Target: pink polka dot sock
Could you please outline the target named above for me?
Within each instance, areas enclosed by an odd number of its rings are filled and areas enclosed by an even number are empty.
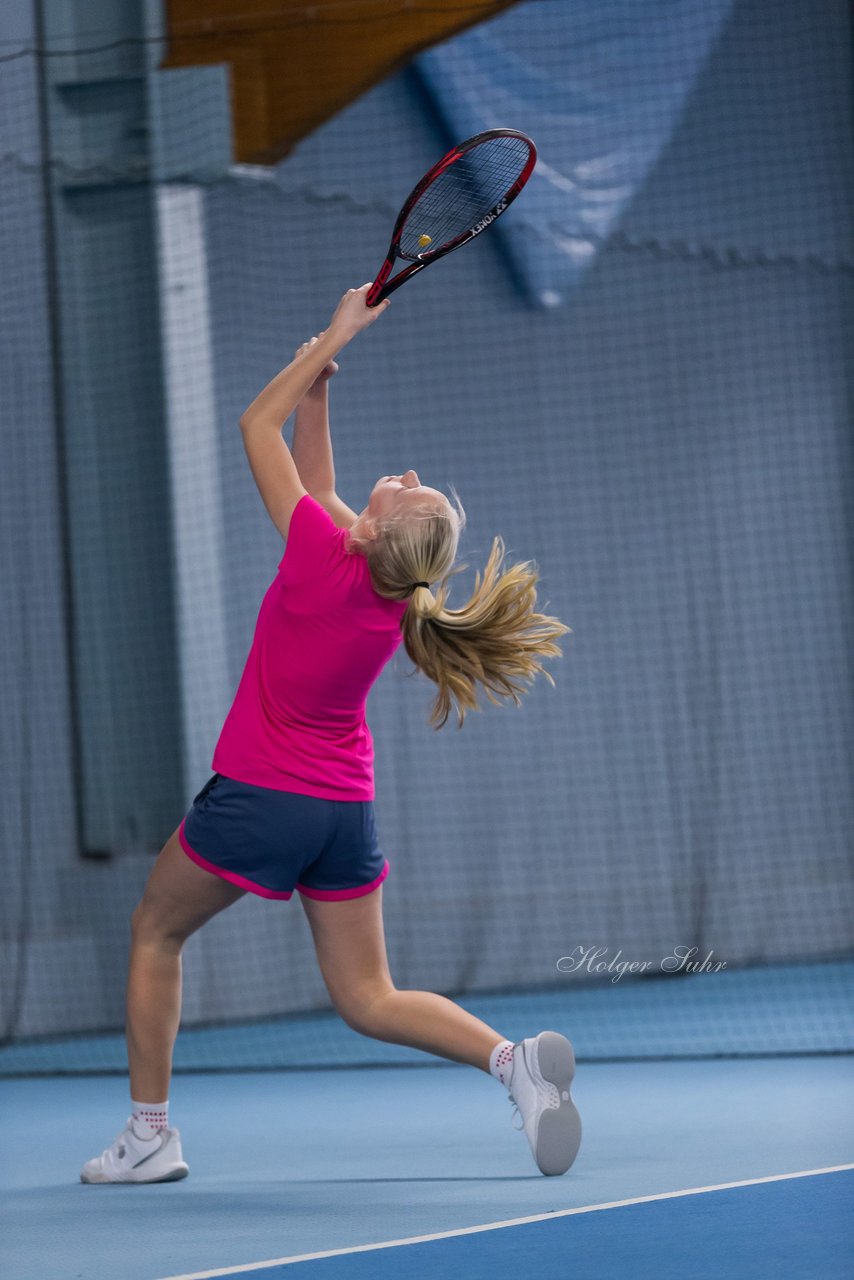
[[[148,1139],[154,1137],[158,1130],[164,1127],[168,1127],[168,1110],[169,1104],[168,1099],[164,1103],[150,1104],[131,1100],[133,1127],[139,1138]]]
[[[514,1046],[512,1041],[504,1040],[493,1048],[490,1056],[489,1065],[490,1073],[504,1085],[509,1085],[513,1067],[513,1054]]]

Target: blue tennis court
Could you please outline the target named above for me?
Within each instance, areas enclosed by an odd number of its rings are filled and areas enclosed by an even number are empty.
[[[7,1275],[95,1276],[117,1274],[132,1280],[217,1275],[419,1276],[488,1276],[517,1265],[556,1279],[571,1266],[602,1277],[746,1276],[843,1279],[851,1274],[852,1072],[850,1057],[591,1065],[581,1072],[576,1094],[588,1128],[574,1170],[561,1179],[542,1179],[504,1116],[506,1103],[490,1086],[460,1068],[181,1077],[176,1088],[187,1147],[192,1149],[190,1178],[173,1186],[90,1188],[74,1184],[82,1127],[93,1125],[104,1105],[119,1106],[123,1093],[120,1081],[78,1081],[73,1116],[62,1106],[69,1089],[62,1081],[8,1081],[0,1089],[8,1128],[3,1160],[4,1266]]]
[[[485,1277],[526,1259],[546,1276],[563,1276],[570,1261],[584,1274],[633,1277],[779,1275],[782,1258],[791,1277],[848,1276],[852,1253],[850,1201],[854,1148],[851,966],[809,966],[735,974],[729,1004],[722,988],[706,1016],[708,1033],[729,1046],[732,1057],[580,1062],[575,1095],[586,1128],[581,1153],[564,1178],[542,1178],[495,1082],[457,1066],[392,1064],[333,1070],[189,1071],[176,1075],[174,1091],[192,1171],[188,1180],[173,1185],[94,1188],[75,1183],[82,1136],[106,1107],[121,1107],[125,1082],[119,1073],[93,1078],[29,1075],[0,1083],[7,1132],[2,1169],[5,1210],[4,1249],[9,1275],[109,1275],[118,1235],[125,1248],[121,1274],[129,1280],[161,1280],[181,1276],[297,1273]],[[621,1024],[635,1046],[662,1050],[665,1027],[698,1018],[693,987],[685,983],[622,1012]],[[807,1004],[824,1025],[825,1052],[797,1053],[794,1036],[810,1024]],[[588,992],[586,1017],[605,1027],[611,991]],[[780,1038],[775,1056],[735,1056],[757,1047],[750,1035],[771,1038],[775,1021]],[[74,1069],[74,1044],[54,1048],[53,1070]],[[347,1030],[329,1019],[327,1053]],[[585,1021],[567,1008],[583,1050]],[[52,1223],[50,1231],[33,1230],[41,1212]],[[283,1028],[267,1028],[271,1051]],[[564,1026],[556,1005],[549,1021]],[[256,1054],[265,1031],[255,1027]],[[46,1045],[38,1068],[49,1069]]]

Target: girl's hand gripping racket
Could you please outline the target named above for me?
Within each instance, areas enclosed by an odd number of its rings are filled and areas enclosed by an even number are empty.
[[[367,307],[375,306],[423,268],[474,238],[503,213],[528,181],[536,162],[536,148],[530,138],[514,129],[494,129],[477,135],[454,147],[420,180],[405,202],[396,221],[387,257],[366,297]],[[410,263],[389,279],[397,257]]]

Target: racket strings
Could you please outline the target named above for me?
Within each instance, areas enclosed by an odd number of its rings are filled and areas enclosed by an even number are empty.
[[[447,168],[428,186],[415,203],[407,218],[400,239],[401,257],[424,258],[423,236],[430,236],[430,253],[435,252],[471,229],[493,209],[511,189],[520,176],[531,154],[527,140],[513,137],[501,137],[480,144],[464,154]]]

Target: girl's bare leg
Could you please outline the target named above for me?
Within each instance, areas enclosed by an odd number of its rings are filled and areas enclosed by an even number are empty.
[[[182,985],[182,950],[185,940],[206,922],[247,892],[197,866],[182,850],[176,829],[158,856],[140,902],[132,916],[130,956],[127,990],[127,1016],[126,1029],[131,1098],[151,1103],[166,1101],[169,1095],[173,1048],[180,1022]]]
[[[382,884],[371,893],[355,899],[323,901],[301,896],[313,936],[321,970],[335,1008],[349,1026],[365,1035],[388,1042],[402,1044],[488,1071],[491,1049],[507,1038],[450,1000],[434,992],[396,989],[388,968],[382,917]]]

